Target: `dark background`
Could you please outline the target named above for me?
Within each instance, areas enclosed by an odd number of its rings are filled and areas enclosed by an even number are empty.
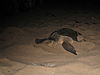
[[[90,0],[92,1],[84,0],[1,0],[0,4],[1,2],[1,14],[6,15],[11,15],[16,13],[30,11],[31,10],[35,11],[35,9],[52,9],[50,8],[55,9],[82,9],[95,10],[99,10],[100,9],[100,5],[98,0]]]
[[[43,11],[45,15],[48,14],[53,16],[56,17],[55,15],[57,14],[51,14],[53,13],[52,10],[59,10],[60,12],[60,9],[62,13],[63,11],[61,10],[69,11],[70,14],[70,10],[73,11],[83,11],[80,13],[86,12],[86,13],[90,12],[91,13],[93,12],[100,13],[100,4],[98,0],[90,0],[92,1],[88,0],[1,0],[0,5],[1,5],[0,16],[0,27],[6,27],[15,25],[16,26],[20,25],[18,24],[20,20],[22,23],[22,19],[24,23],[25,22],[29,20],[30,19],[31,19],[33,23],[33,19],[30,18],[37,16],[36,15],[37,13],[41,13],[39,14],[42,15],[41,12],[43,13]],[[52,11],[48,13],[48,10]],[[37,17],[40,17],[41,18],[38,14]],[[31,16],[34,15],[36,16]],[[28,18],[27,16],[28,14]],[[28,23],[27,25],[29,25]],[[0,28],[1,29],[3,28]]]

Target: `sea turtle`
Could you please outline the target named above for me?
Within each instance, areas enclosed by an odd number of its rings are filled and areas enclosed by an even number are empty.
[[[79,42],[84,41],[84,39],[81,33],[78,32],[74,30],[67,28],[64,28],[57,30],[53,32],[52,32],[48,38],[41,39],[37,39],[34,41],[38,44],[42,43],[46,41],[52,42],[51,41],[62,44],[62,47],[66,50],[76,55],[77,55],[75,48],[71,45],[73,42],[73,40]]]

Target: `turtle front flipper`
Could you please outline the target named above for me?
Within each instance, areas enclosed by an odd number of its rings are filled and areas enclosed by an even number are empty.
[[[37,44],[39,44],[45,41],[46,40],[48,40],[48,38],[43,38],[45,39],[36,39],[35,42]]]
[[[68,42],[66,41],[65,40],[62,44],[63,48],[68,51],[76,55],[77,55],[75,48]]]

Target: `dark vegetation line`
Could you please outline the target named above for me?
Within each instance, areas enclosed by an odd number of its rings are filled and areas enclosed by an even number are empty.
[[[71,9],[75,8],[88,9],[86,8],[91,9],[97,9],[98,8],[99,9],[100,8],[100,4],[99,4],[98,0],[86,1],[88,0],[2,0],[0,1],[1,9],[1,13],[5,15],[10,15],[20,12],[25,11],[23,12],[27,11],[32,10],[39,8],[48,8],[46,9],[53,8],[64,8]]]

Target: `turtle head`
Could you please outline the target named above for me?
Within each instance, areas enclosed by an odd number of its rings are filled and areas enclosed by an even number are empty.
[[[77,37],[77,41],[80,42],[85,41],[84,37],[82,35],[78,35]]]

